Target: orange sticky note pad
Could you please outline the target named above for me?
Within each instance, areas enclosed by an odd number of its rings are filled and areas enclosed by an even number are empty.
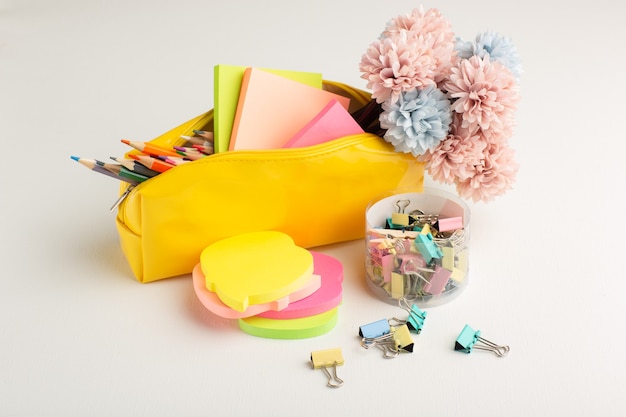
[[[346,97],[300,83],[296,81],[255,68],[247,68],[244,74],[229,146],[229,150],[251,149],[274,149],[282,147],[308,123],[318,115],[328,104],[333,99],[338,101],[344,109],[348,109],[350,99]]]
[[[214,67],[214,151],[218,153],[229,150],[229,144],[241,89],[242,80],[246,69],[246,66],[240,66],[220,64]],[[318,88],[322,88],[322,73],[303,72],[280,69],[274,69],[262,68],[262,70],[272,73]]]

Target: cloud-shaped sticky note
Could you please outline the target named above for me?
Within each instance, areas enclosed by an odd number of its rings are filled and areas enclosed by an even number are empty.
[[[201,269],[201,265],[197,263],[192,272],[193,284],[197,297],[206,309],[221,317],[231,319],[244,318],[260,314],[269,311],[278,311],[287,308],[290,304],[308,297],[317,292],[321,287],[322,279],[320,275],[313,274],[305,286],[297,291],[277,300],[267,303],[249,305],[244,312],[240,312],[235,310],[224,304],[214,292],[210,291],[206,288],[206,279]]]
[[[200,258],[201,269],[205,277],[207,289],[216,293],[223,303],[236,311],[243,312],[251,305],[267,303],[283,298],[305,286],[313,273],[313,258],[310,252],[303,248],[296,246],[292,238],[285,233],[274,231],[260,231],[241,234],[221,240],[209,246],[202,251]]]
[[[263,312],[258,313],[258,316],[271,319],[292,319],[321,314],[340,305],[342,298],[343,266],[339,260],[327,254],[312,251],[314,263],[314,274],[321,275],[321,288],[309,296],[298,301],[293,302],[283,309],[267,309]]]
[[[239,328],[249,334],[260,337],[280,339],[298,339],[309,338],[319,336],[327,333],[334,328],[338,321],[338,307],[337,307],[326,312],[312,316],[293,319],[270,319],[256,316],[238,319]]]

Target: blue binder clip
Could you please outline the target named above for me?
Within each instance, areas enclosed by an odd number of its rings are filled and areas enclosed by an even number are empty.
[[[455,351],[462,351],[469,354],[474,348],[482,350],[490,351],[500,357],[506,356],[510,350],[509,346],[501,346],[483,338],[479,335],[481,334],[480,330],[475,330],[466,324],[457,338],[455,344]]]
[[[443,257],[443,253],[433,240],[433,236],[430,232],[430,228],[426,225],[420,232],[416,237],[414,243],[415,246],[423,257],[427,264],[430,263],[433,258],[439,259]]]
[[[427,312],[422,310],[415,304],[413,304],[409,307],[407,299],[403,297],[404,298],[399,299],[399,306],[409,313],[406,323],[409,330],[416,332],[417,334],[421,333],[427,314]]]
[[[359,336],[363,338],[374,339],[385,335],[391,332],[390,325],[387,319],[382,319],[375,322],[370,323],[359,327]]]
[[[376,347],[382,350],[384,358],[395,358],[401,351],[408,352],[413,352],[414,344],[407,326],[404,324],[399,326],[389,328],[391,329],[390,333],[374,338],[363,338],[361,341],[361,346],[367,349],[371,347]]]

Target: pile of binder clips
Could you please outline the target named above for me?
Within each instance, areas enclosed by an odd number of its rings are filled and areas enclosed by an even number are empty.
[[[414,349],[414,342],[411,334],[421,334],[428,313],[409,301],[405,296],[398,301],[399,306],[408,313],[407,319],[402,319],[395,317],[388,319],[383,319],[359,326],[360,346],[366,349],[377,348],[381,350],[383,358],[388,359],[396,358],[402,353],[412,353]],[[504,357],[509,353],[510,349],[508,345],[499,345],[482,337],[480,330],[476,330],[466,324],[454,342],[454,350],[468,354],[475,349],[492,352],[499,357]],[[341,348],[336,348],[311,352],[310,358],[313,369],[321,369],[328,379],[327,386],[333,388],[341,387],[345,382],[337,376],[337,367],[345,364]]]
[[[367,242],[367,255],[366,268],[369,281],[377,291],[383,290],[386,297],[393,300],[398,300],[405,297],[425,302],[441,295],[448,295],[463,284],[468,270],[468,246],[467,231],[463,224],[464,220],[461,216],[444,218],[437,214],[427,214],[420,210],[413,210],[409,213],[404,212],[410,201],[405,199],[396,201],[397,211],[386,218],[386,224],[369,228],[366,238]]]

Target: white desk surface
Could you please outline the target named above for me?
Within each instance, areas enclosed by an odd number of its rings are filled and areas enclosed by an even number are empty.
[[[364,282],[363,242],[355,241],[322,249],[342,260],[345,269],[344,298],[336,328],[321,337],[297,340],[263,339],[244,334],[234,322],[211,316],[196,299],[188,276],[143,285],[134,280],[119,247],[110,206],[117,194],[117,182],[79,167],[68,156],[105,157],[125,152],[120,137],[148,140],[212,107],[213,66],[220,63],[322,72],[325,78],[365,88],[357,67],[362,53],[378,35],[387,20],[418,5],[412,1],[196,1],[0,0],[0,136],[4,148],[0,171],[2,214],[0,221],[0,416],[239,416],[243,415],[308,416],[330,415],[517,416],[618,416],[626,414],[625,303],[623,256],[626,250],[623,196],[626,165],[624,51],[626,5],[613,1],[427,1],[425,7],[438,7],[452,24],[456,34],[467,39],[484,30],[496,30],[514,39],[523,60],[522,96],[512,143],[521,166],[514,189],[491,204],[472,204],[471,280],[465,292],[451,303],[430,309],[426,329],[416,338],[415,352],[389,361],[358,345],[357,326],[402,312],[374,298]],[[453,351],[453,342],[465,322],[482,330],[485,337],[511,346],[506,358],[478,351],[468,355]],[[346,385],[335,390],[326,387],[323,373],[309,368],[310,351],[341,346],[346,364],[338,370]]]

